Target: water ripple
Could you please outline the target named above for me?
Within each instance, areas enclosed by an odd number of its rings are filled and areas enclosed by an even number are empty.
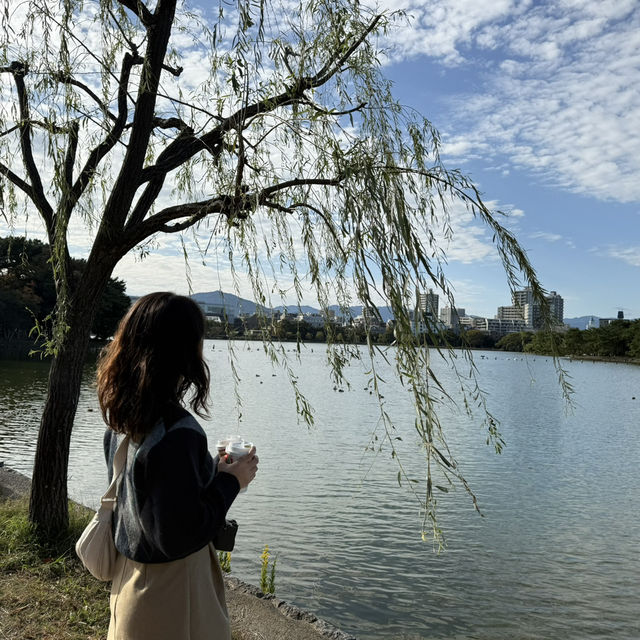
[[[321,350],[303,353],[303,364],[294,366],[300,387],[316,410],[316,427],[310,430],[298,423],[291,391],[282,372],[271,367],[260,351],[237,351],[244,400],[240,415],[235,405],[225,343],[207,351],[214,377],[213,418],[204,425],[211,440],[230,432],[244,433],[256,442],[261,457],[260,472],[248,492],[237,499],[230,514],[241,523],[231,567],[237,576],[257,583],[264,544],[278,557],[276,580],[279,597],[309,609],[363,640],[473,639],[478,640],[637,640],[640,636],[638,617],[638,514],[640,510],[640,403],[630,399],[640,391],[640,367],[568,363],[578,405],[573,415],[566,416],[553,367],[546,359],[512,360],[496,356],[476,363],[508,446],[499,458],[486,445],[479,423],[454,410],[444,409],[441,417],[462,470],[478,496],[485,518],[476,515],[468,496],[459,489],[440,497],[439,516],[450,546],[444,555],[433,554],[431,545],[420,542],[420,508],[414,496],[395,481],[396,468],[386,453],[376,457],[363,451],[379,423],[379,408],[366,390],[368,375],[357,367],[350,372],[352,390],[337,391],[324,370]],[[31,468],[47,372],[35,363],[0,363],[0,457],[9,465],[28,473]],[[106,483],[101,444],[103,429],[89,373],[81,397],[72,442],[69,483],[73,497],[95,505]],[[383,392],[397,427],[398,452],[423,491],[424,470],[414,454],[413,412],[406,391],[390,381]],[[453,377],[445,368],[437,373],[446,384]]]

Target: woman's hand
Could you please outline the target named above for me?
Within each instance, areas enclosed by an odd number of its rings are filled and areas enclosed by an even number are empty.
[[[242,456],[236,461],[228,464],[224,458],[219,459],[218,468],[218,472],[230,473],[236,477],[242,489],[246,488],[255,477],[257,472],[259,459],[256,453],[256,448],[252,447],[247,455]]]

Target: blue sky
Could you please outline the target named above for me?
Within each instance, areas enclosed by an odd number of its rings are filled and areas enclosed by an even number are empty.
[[[406,9],[407,19],[400,20],[382,44],[387,56],[383,61],[384,72],[394,83],[396,97],[429,118],[442,135],[442,156],[448,168],[459,168],[474,179],[491,207],[511,213],[504,223],[517,234],[548,290],[556,290],[565,300],[565,317],[588,315],[611,318],[622,308],[627,317],[639,317],[640,230],[640,4],[635,0],[557,0],[553,3],[516,0],[379,0],[376,8],[391,11]],[[472,314],[493,317],[498,306],[510,304],[510,293],[487,231],[463,216],[456,220],[456,238],[447,249],[447,275],[454,287],[457,304]],[[178,237],[158,237],[145,261],[130,253],[116,268],[115,275],[126,280],[128,293],[136,295],[163,288],[187,294],[190,282],[193,291],[234,290],[224,251],[211,251],[206,261],[191,260],[188,279]],[[72,253],[80,257],[88,251],[91,230],[76,224],[68,231]],[[207,60],[190,49],[185,67],[186,82],[196,81]],[[34,215],[14,225],[13,231],[43,238],[43,228]],[[86,40],[100,46],[96,32],[86,31]],[[186,50],[193,46],[192,40],[179,42]],[[301,302],[314,305],[312,297]],[[6,232],[0,218],[0,234]]]
[[[565,299],[565,317],[588,315],[611,318],[622,308],[626,317],[640,317],[640,292],[637,282],[640,271],[640,4],[634,1],[620,0],[535,2],[502,0],[434,0],[406,3],[389,0],[378,5],[391,10],[405,8],[408,16],[384,43],[390,53],[383,70],[394,83],[397,98],[429,118],[442,135],[444,160],[450,168],[458,167],[473,178],[492,207],[512,212],[506,223],[516,234],[538,271],[545,288],[557,291]],[[447,274],[455,289],[457,304],[473,314],[493,317],[499,305],[511,304],[509,290],[487,233],[473,224],[459,227],[457,241],[449,247]],[[128,281],[131,293],[142,293],[170,281],[177,290],[184,289],[184,277],[178,282],[179,266],[151,259],[140,265],[130,255],[116,271]],[[194,290],[229,289],[224,277],[211,278],[212,265],[192,264],[191,276]]]
[[[515,230],[547,289],[555,290],[565,298],[565,317],[593,314],[602,317],[614,316],[621,307],[627,317],[640,317],[640,41],[640,5],[636,2],[478,2],[414,2],[411,36],[397,41],[395,53],[386,71],[394,83],[397,97],[424,113],[442,134],[445,160],[450,167],[459,167],[479,185],[485,198],[500,208],[518,212],[507,224]],[[503,274],[491,254],[483,256],[479,242],[476,257],[471,247],[466,261],[450,258],[448,274],[456,286],[458,303],[474,314],[492,316],[498,305],[510,303]]]

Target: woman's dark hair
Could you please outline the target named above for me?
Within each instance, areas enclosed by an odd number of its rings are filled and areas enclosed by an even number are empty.
[[[204,316],[198,305],[190,298],[167,292],[156,292],[142,297],[135,302],[121,321],[113,340],[103,351],[98,364],[97,379],[98,398],[103,416],[109,427],[116,432],[127,433],[136,441],[148,433],[167,408],[182,401],[190,387],[194,387],[190,407],[199,415],[206,416],[209,388],[209,370],[201,352],[205,326]]]

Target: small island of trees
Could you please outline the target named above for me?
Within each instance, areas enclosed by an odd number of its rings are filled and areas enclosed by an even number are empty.
[[[554,354],[554,342],[557,355],[569,357],[585,357],[599,359],[640,359],[640,319],[633,320],[617,319],[602,327],[583,330],[571,328],[565,331],[552,334],[548,332],[524,332],[512,334],[505,336],[495,343],[495,348],[510,351],[516,351],[547,355]]]

